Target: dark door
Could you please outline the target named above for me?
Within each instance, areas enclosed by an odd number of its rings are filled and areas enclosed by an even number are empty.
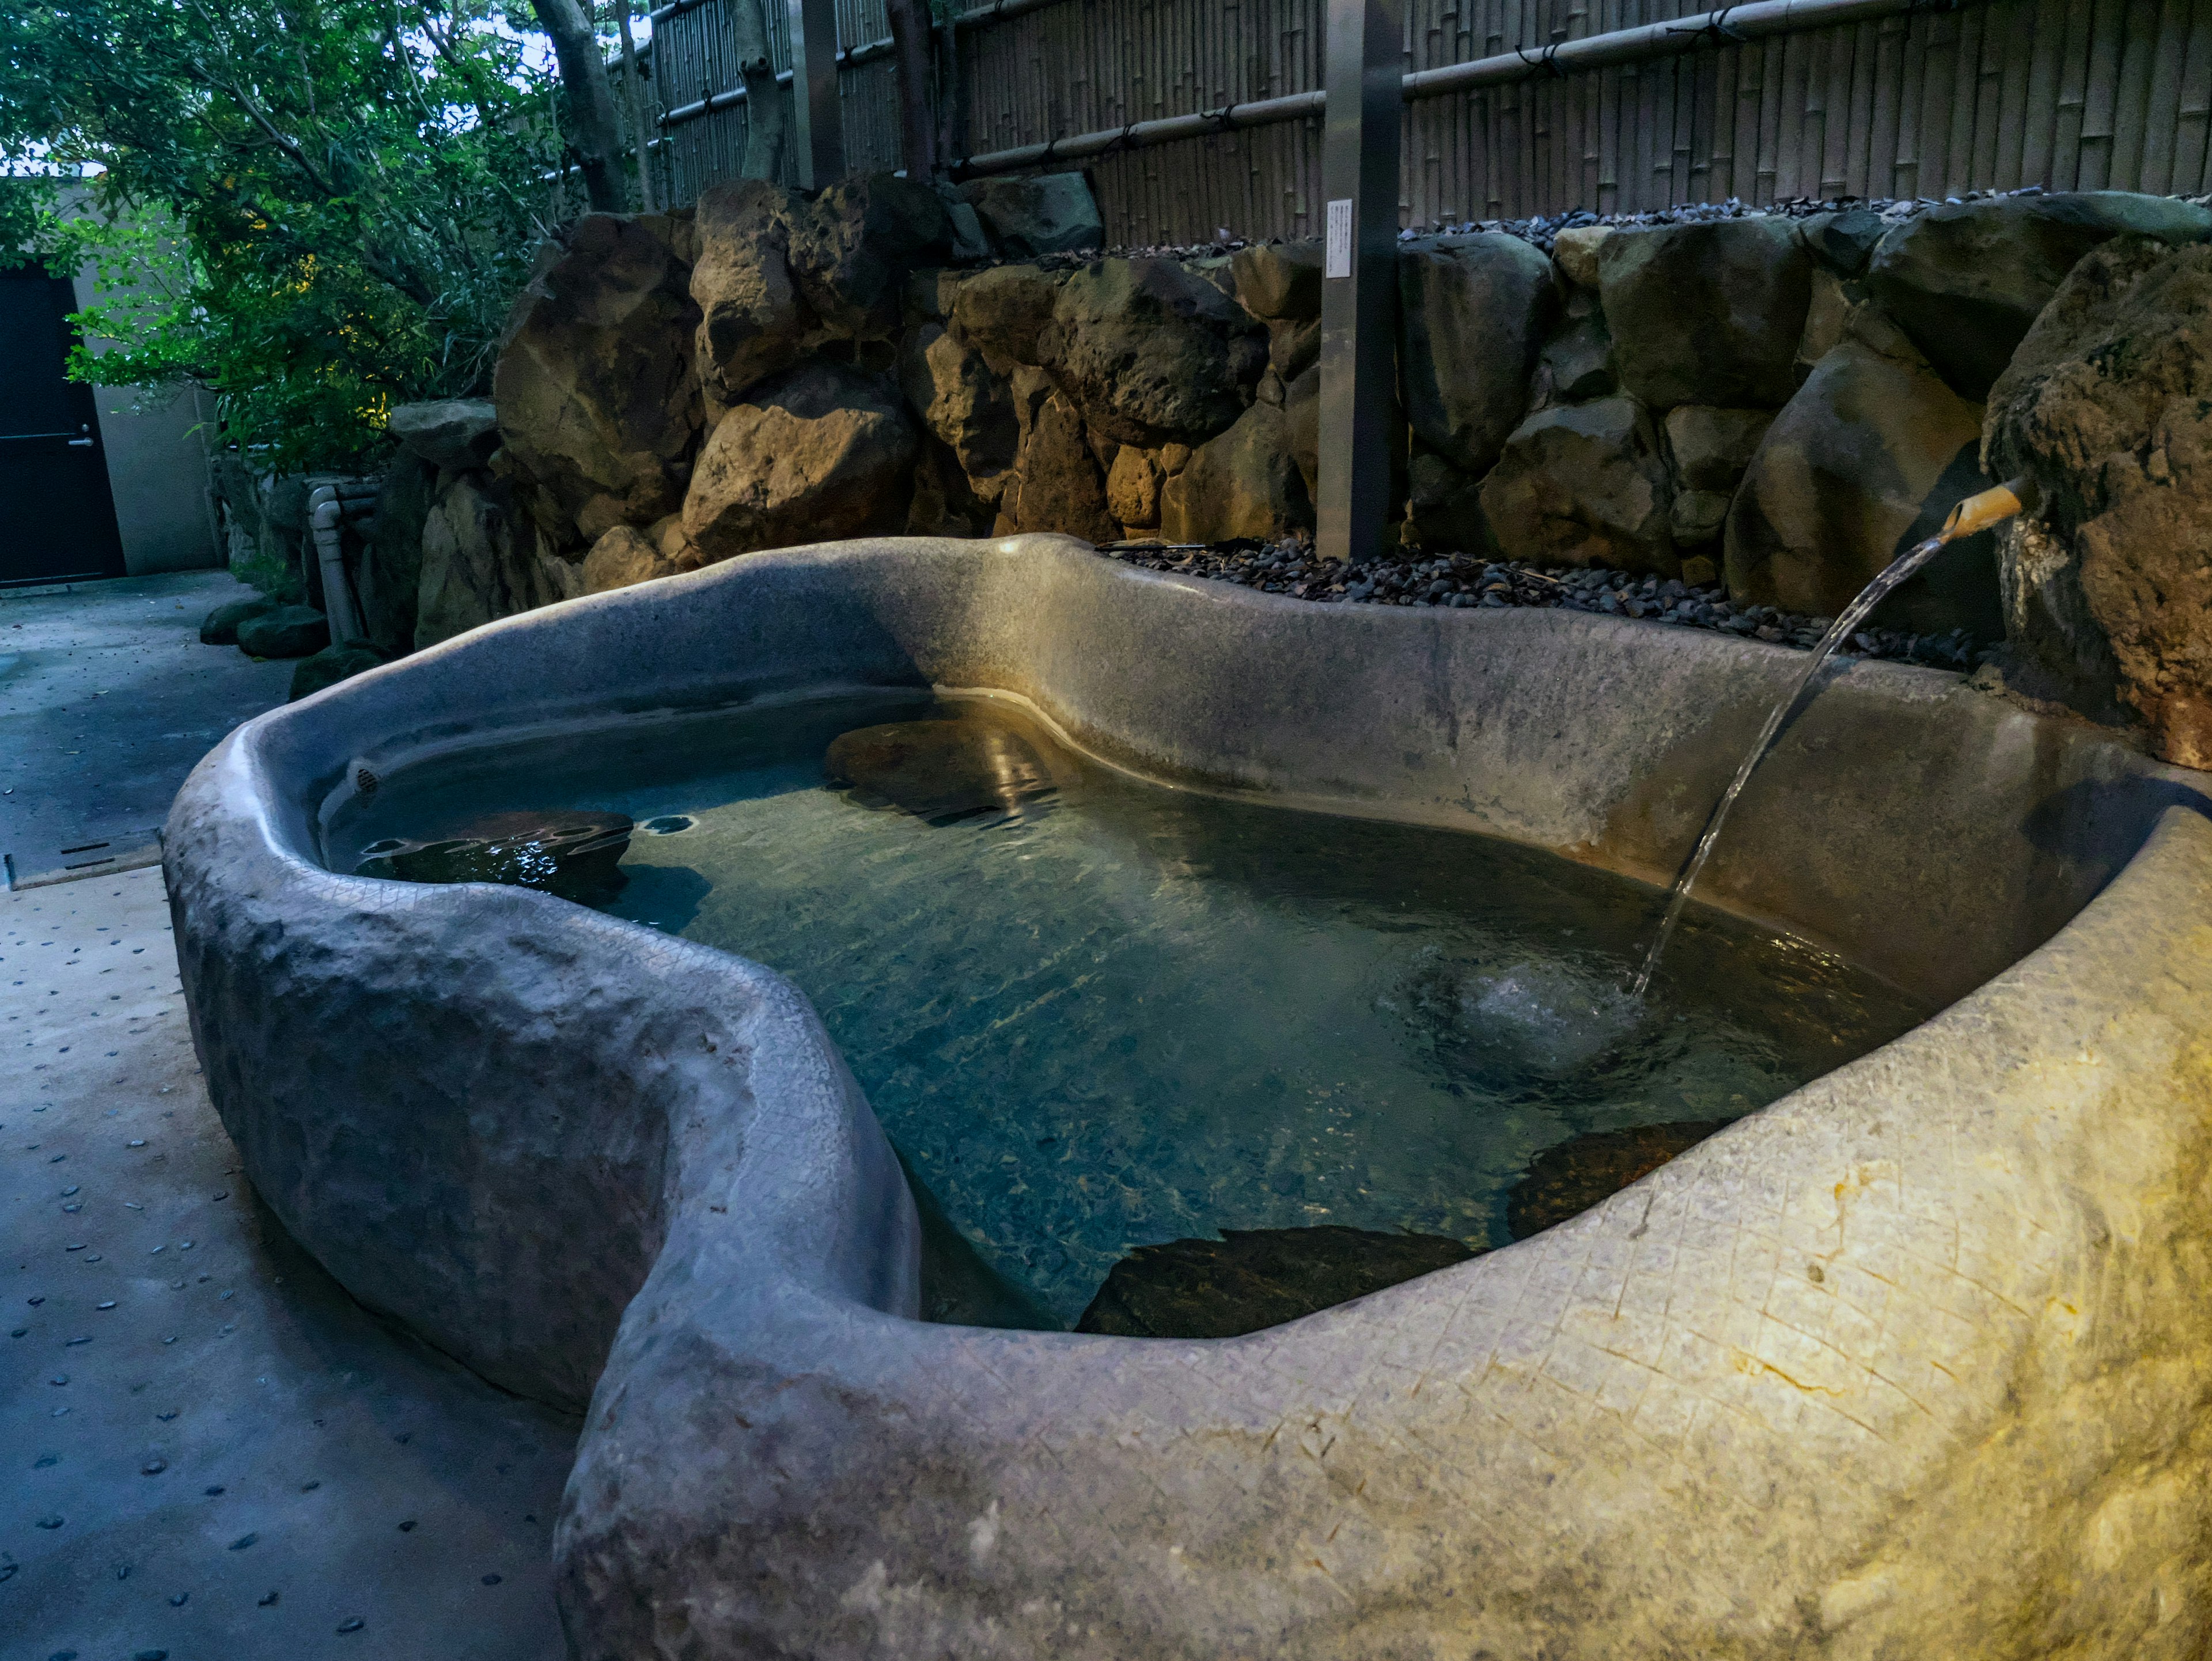
[[[76,307],[70,283],[35,271],[0,273],[0,587],[82,578],[120,576],[125,568],[92,388],[66,380],[64,368],[73,337],[66,319]]]

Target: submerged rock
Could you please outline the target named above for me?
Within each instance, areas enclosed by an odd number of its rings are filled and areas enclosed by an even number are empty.
[[[459,826],[445,837],[427,840],[395,839],[370,844],[355,874],[417,883],[489,882],[535,889],[583,904],[596,904],[613,895],[626,881],[617,867],[634,829],[631,818],[620,813],[566,811],[510,812],[487,815]]]
[[[1672,1123],[1583,1134],[1538,1153],[1506,1198],[1506,1220],[1512,1239],[1522,1240],[1584,1211],[1734,1122],[1722,1119]]]
[[[831,742],[824,757],[824,770],[829,782],[863,806],[902,810],[934,824],[947,824],[983,815],[1003,816],[1052,794],[1058,784],[1047,762],[1024,737],[981,712],[957,711],[948,717],[877,726],[845,733]]]
[[[1073,1329],[1083,1333],[1158,1338],[1226,1338],[1265,1329],[1467,1260],[1478,1253],[1456,1238],[1323,1226],[1284,1230],[1224,1231],[1221,1239],[1189,1238],[1136,1248],[1114,1269]]]

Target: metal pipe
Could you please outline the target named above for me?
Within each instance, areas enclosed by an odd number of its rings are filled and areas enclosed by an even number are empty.
[[[328,620],[331,643],[336,644],[362,637],[362,630],[344,567],[341,532],[344,510],[337,487],[327,484],[317,486],[311,493],[307,503],[322,581],[325,615]]]
[[[1817,27],[1869,20],[1917,9],[1925,0],[1750,0],[1706,13],[1404,75],[1400,94],[1407,101],[1692,52],[1701,45],[1755,39]],[[958,175],[996,173],[1322,114],[1325,95],[1316,90],[1233,106],[1203,113],[1155,119],[970,157],[954,165]]]
[[[1379,553],[1392,492],[1392,411],[1395,382],[1396,255],[1399,204],[1403,0],[1330,0],[1327,26],[1327,99],[1322,163],[1326,205],[1322,318],[1316,550],[1323,558],[1360,563]]]
[[[664,128],[683,124],[735,106],[744,101],[748,95],[745,87],[739,85],[670,111],[658,119],[658,125]],[[780,86],[792,83],[794,71],[787,69],[776,73],[775,80]]]

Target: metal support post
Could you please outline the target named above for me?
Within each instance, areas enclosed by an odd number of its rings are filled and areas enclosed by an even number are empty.
[[[1378,552],[1389,511],[1392,469],[1389,425],[1395,400],[1395,301],[1403,56],[1403,0],[1329,0],[1326,65],[1327,94],[1322,173],[1326,205],[1321,364],[1318,552],[1324,557],[1364,562]]]
[[[792,80],[795,157],[799,189],[820,190],[837,182],[846,172],[841,123],[835,0],[787,0],[790,43],[793,70]]]

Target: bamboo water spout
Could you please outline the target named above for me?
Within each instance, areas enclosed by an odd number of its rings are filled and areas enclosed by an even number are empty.
[[[1829,657],[1859,629],[1884,599],[1926,565],[1949,543],[1992,526],[2035,506],[2038,496],[2033,481],[2023,477],[1960,501],[1936,535],[1913,546],[1881,571],[1847,605],[1814,648],[1806,668],[1789,693],[1776,704],[1719,801],[1691,857],[1673,885],[1661,927],[1632,986],[1632,996],[1644,996],[1697,880],[1711,854],[1733,805]]]

